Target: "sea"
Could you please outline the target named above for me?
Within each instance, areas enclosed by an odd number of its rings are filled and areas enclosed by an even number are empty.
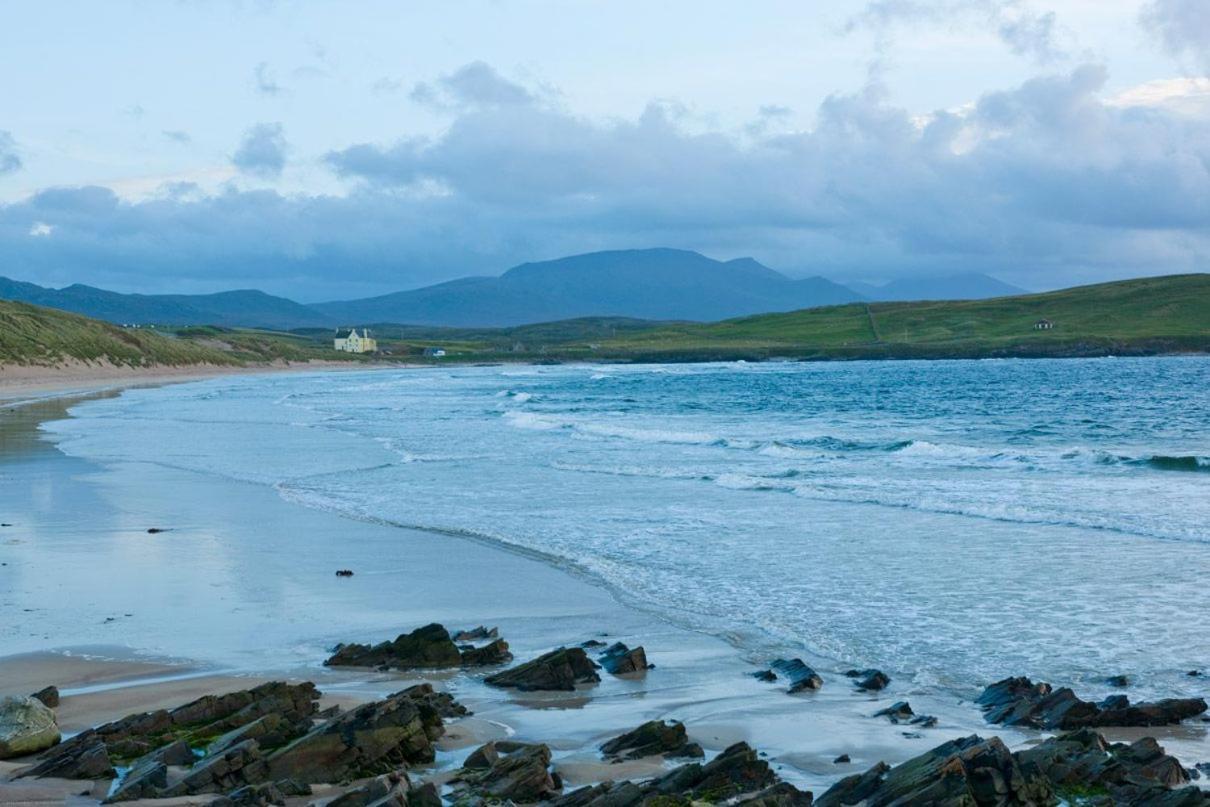
[[[828,669],[875,666],[917,685],[965,694],[1010,674],[1086,689],[1117,673],[1138,681],[1131,698],[1204,693],[1204,680],[1186,674],[1210,666],[1210,359],[1199,357],[1100,359],[633,365],[467,366],[236,376],[123,393],[77,405],[69,418],[42,425],[61,452],[97,463],[221,477],[265,488],[283,500],[365,522],[423,530],[453,542],[483,542],[537,558],[600,584],[623,603],[692,630],[723,636],[755,660],[792,652]]]

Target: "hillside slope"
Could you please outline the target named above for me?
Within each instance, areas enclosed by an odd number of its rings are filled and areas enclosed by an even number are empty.
[[[1139,354],[1189,351],[1210,352],[1210,273],[1138,279],[1087,286],[1046,293],[967,301],[855,304],[741,318],[706,325],[682,324],[621,336],[603,343],[602,350],[618,356],[671,359],[788,356],[809,358],[964,357]],[[1042,318],[1054,322],[1051,330],[1035,330],[1034,323]]]
[[[175,339],[144,329],[128,329],[75,314],[20,302],[0,300],[0,365],[32,365],[53,366],[70,360],[135,367],[193,365],[233,365],[241,363],[235,355],[191,341]]]
[[[791,279],[748,258],[725,261],[712,260],[694,251],[655,249],[598,252],[513,267],[499,277],[465,278],[429,287],[367,299],[316,304],[314,308],[341,322],[385,322],[470,327],[510,326],[587,317],[622,317],[655,320],[683,320],[708,321],[758,312],[778,311],[859,300],[857,293],[823,278]]]

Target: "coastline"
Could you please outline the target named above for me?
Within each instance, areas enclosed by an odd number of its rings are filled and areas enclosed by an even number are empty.
[[[61,416],[70,399],[61,397],[47,411],[26,407],[3,425],[26,440],[0,440],[0,450],[25,445],[0,460],[0,475],[16,466],[43,489],[50,479],[79,512],[44,529],[64,541],[85,529],[91,541],[112,543],[113,557],[100,550],[74,571],[58,559],[59,592],[44,592],[40,604],[48,608],[74,586],[103,579],[113,595],[81,603],[93,620],[74,640],[32,636],[29,648],[58,652],[0,658],[0,694],[30,690],[28,682],[61,677],[69,730],[136,711],[184,702],[204,691],[231,691],[271,677],[313,681],[330,696],[354,702],[378,698],[421,680],[433,681],[476,712],[475,723],[446,739],[453,745],[436,767],[451,765],[474,740],[502,736],[549,743],[569,784],[596,782],[603,776],[596,745],[650,718],[679,719],[711,754],[741,739],[764,751],[785,779],[818,792],[843,775],[863,770],[878,761],[899,762],[947,740],[977,732],[1001,737],[1015,749],[1036,741],[1041,734],[985,725],[977,707],[956,697],[919,691],[909,682],[896,682],[886,693],[858,693],[834,670],[822,670],[829,685],[816,694],[792,696],[749,677],[766,659],[751,658],[724,639],[678,628],[593,583],[529,556],[466,539],[356,521],[284,501],[271,490],[244,482],[162,470],[155,475],[109,468],[69,457],[30,432],[42,418]],[[608,633],[608,640],[644,645],[656,669],[640,680],[606,679],[589,693],[523,695],[494,690],[466,672],[421,674],[336,671],[319,665],[331,643],[390,639],[432,620],[455,629],[483,623],[500,627],[518,660]],[[223,574],[254,572],[293,591],[257,591],[210,630],[246,630],[250,648],[223,659],[125,640],[116,648],[90,648],[78,638],[130,626],[120,637],[166,637],[181,626],[140,623],[147,592],[134,590],[141,570],[128,568],[134,549],[196,557],[200,547],[222,552]],[[357,606],[362,615],[354,622],[314,624],[295,632],[308,641],[268,657],[254,652],[263,630],[283,615],[295,623],[316,622],[328,603]],[[253,531],[245,522],[254,513],[259,537],[272,530],[296,537],[295,552],[308,563],[277,566],[262,554],[232,551]],[[872,713],[908,696],[919,712],[938,715],[940,726],[912,738]],[[348,581],[332,578],[341,561],[339,539],[352,535],[375,546],[383,568],[363,569]],[[1147,730],[1191,763],[1205,730]],[[405,584],[406,596],[389,610],[373,609],[373,588]],[[150,598],[185,585],[186,578],[209,573],[204,561],[172,581],[159,581]],[[6,485],[8,496],[0,495],[0,513],[31,493]],[[83,678],[63,665],[89,654]],[[26,523],[6,540],[34,541]],[[198,503],[174,501],[171,491],[187,489]],[[148,539],[145,526],[167,526],[173,531]],[[231,513],[200,512],[218,501]],[[29,562],[36,549],[18,550],[19,562]],[[206,646],[205,634],[186,638],[198,648]],[[21,678],[7,674],[18,662],[26,665]],[[853,762],[840,767],[832,760],[848,753]],[[304,600],[318,600],[313,612],[303,610]],[[58,511],[53,496],[43,512]],[[170,375],[159,383],[190,380]]]

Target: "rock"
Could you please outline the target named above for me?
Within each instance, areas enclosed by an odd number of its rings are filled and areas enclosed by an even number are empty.
[[[884,689],[890,682],[890,678],[881,671],[876,669],[861,670],[857,678],[860,679],[855,682],[855,686],[859,689],[869,691],[878,691]]]
[[[1140,727],[1170,725],[1205,712],[1208,704],[1200,698],[1174,699],[1131,705],[1125,696],[1114,696],[1100,705],[1081,700],[1068,688],[1054,690],[1046,683],[1035,684],[1027,678],[1009,678],[987,687],[977,700],[990,723],[1046,729],[1069,730],[1084,727]]]
[[[884,716],[889,718],[894,723],[906,722],[916,715],[907,701],[894,702],[890,707],[878,711],[874,713],[874,717]]]
[[[493,686],[518,689],[522,691],[549,690],[573,691],[577,683],[594,683],[600,681],[594,665],[582,648],[559,648],[530,661],[486,678],[485,682]]]
[[[250,739],[256,740],[258,747],[263,751],[275,749],[304,734],[311,728],[310,720],[306,718],[293,722],[277,713],[271,713],[234,729],[219,737],[209,744],[206,749],[206,757],[222,753],[226,749]]]
[[[83,742],[70,741],[61,745],[31,768],[25,769],[18,774],[18,778],[27,777],[49,777],[66,779],[96,780],[113,778],[116,774],[108,754],[106,746],[102,739],[94,735],[90,740]]]
[[[700,758],[705,755],[700,745],[689,741],[683,723],[653,720],[645,723],[634,729],[610,740],[599,747],[606,757],[617,761],[637,759],[650,756],[661,755],[670,758],[685,757]]]
[[[605,646],[605,642],[595,639],[590,639],[580,644],[580,647],[587,649],[591,649],[603,647]]]
[[[735,804],[749,805],[749,807],[809,807],[813,802],[812,793],[800,791],[792,785],[786,782],[780,782],[753,795],[737,799]]]
[[[394,669],[433,669],[462,666],[462,655],[445,628],[439,624],[433,623],[397,637],[394,641],[385,642],[372,646],[356,643],[339,646],[335,653],[323,663],[327,666],[384,667]]]
[[[1125,675],[1114,675],[1107,678],[1105,683],[1110,686],[1121,688],[1128,687],[1131,683],[1130,678]]]
[[[271,778],[269,769],[264,756],[260,751],[255,740],[246,740],[215,755],[207,757],[193,766],[179,782],[161,791],[157,797],[174,797],[207,793],[222,793],[240,788],[250,784],[259,784]]]
[[[499,638],[499,633],[497,628],[488,629],[481,625],[477,627],[469,630],[461,630],[454,634],[452,638],[454,642],[469,642],[480,641]]]
[[[842,754],[833,760],[834,764],[847,764],[851,762],[851,757],[847,754]]]
[[[1036,771],[1028,775],[999,738],[983,739],[977,736],[970,736],[945,743],[894,768],[879,763],[864,773],[846,777],[835,784],[815,802],[822,807],[863,804],[872,807],[894,804],[925,804],[952,807],[971,805],[1038,805],[1054,803],[1049,781]]]
[[[874,713],[874,717],[885,716],[894,724],[905,723],[922,727],[929,728],[936,726],[938,718],[927,715],[916,715],[907,701],[901,701],[893,704],[889,707],[878,711]]]
[[[304,783],[337,782],[389,773],[407,765],[431,763],[435,756],[433,742],[444,733],[441,700],[426,684],[393,695],[384,700],[360,705],[319,725],[303,736],[266,757],[268,777],[275,780],[289,778]]]
[[[770,669],[750,673],[750,675],[760,681],[765,682],[776,682],[778,679],[777,675]]]
[[[279,716],[300,733],[306,730],[320,695],[312,683],[295,684],[269,682],[253,688],[217,696],[208,695],[174,709],[135,714],[83,732],[54,748],[34,768],[21,772],[22,776],[54,776],[70,778],[105,778],[99,770],[112,771],[111,763],[139,758],[158,748],[180,740],[198,745],[271,714]],[[101,753],[93,747],[100,744]]]
[[[549,770],[551,756],[550,749],[545,745],[512,744],[508,753],[500,753],[502,744],[497,742],[493,760],[488,767],[464,767],[458,773],[453,783],[456,793],[473,795],[491,801],[510,801],[518,803],[530,803],[549,798],[558,790]],[[485,753],[480,755],[476,752],[470,756],[486,759],[493,755]],[[461,795],[455,801],[461,801]]]
[[[409,807],[408,794],[410,790],[410,783],[405,773],[396,772],[378,777],[346,791],[325,803],[325,807],[400,807]]]
[[[340,577],[350,577],[354,576],[354,571],[347,569],[340,569],[335,572],[335,576]]]
[[[168,745],[155,750],[133,762],[128,772],[123,776],[119,785],[106,801],[111,802],[118,802],[144,798],[156,798],[168,785],[168,766],[188,766],[194,764],[197,759],[187,743],[179,740]]]
[[[497,639],[482,647],[477,648],[472,647],[461,651],[461,665],[465,667],[499,665],[507,663],[513,659],[508,643],[502,639]]]
[[[1199,670],[1195,669],[1187,672],[1186,675],[1189,677],[1200,677],[1203,673]]]
[[[611,674],[618,675],[640,672],[649,668],[644,648],[640,646],[632,650],[619,641],[607,648],[599,658],[602,667]]]
[[[462,767],[465,769],[488,769],[499,760],[499,755],[494,742],[490,742],[473,751],[464,761]]]
[[[1016,754],[1024,770],[1039,772],[1048,779],[1060,796],[1098,791],[1107,793],[1115,804],[1139,804],[1168,803],[1171,798],[1182,799],[1181,792],[1169,788],[1183,788],[1191,779],[1176,759],[1167,755],[1153,738],[1143,738],[1131,744],[1108,743],[1102,735],[1091,729],[1081,729],[1054,737]]]
[[[170,531],[170,528],[163,528],[153,527],[146,530],[147,534],[158,534]]]
[[[39,700],[29,697],[7,697],[0,700],[0,760],[30,755],[43,751],[59,743],[61,737],[53,711]]]
[[[790,681],[788,692],[792,694],[805,690],[819,690],[823,684],[823,680],[817,673],[798,658],[792,659],[778,659],[771,663],[772,668]]]
[[[39,701],[49,708],[57,708],[60,703],[60,694],[58,688],[52,685],[46,687],[29,696]]]

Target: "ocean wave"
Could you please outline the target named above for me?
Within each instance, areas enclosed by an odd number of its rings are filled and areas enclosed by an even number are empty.
[[[1159,455],[1153,455],[1145,459],[1134,462],[1157,470],[1191,472],[1210,472],[1210,457],[1189,455],[1181,456]]]

